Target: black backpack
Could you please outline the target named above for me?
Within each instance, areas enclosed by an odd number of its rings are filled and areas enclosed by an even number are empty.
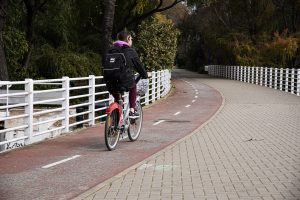
[[[114,46],[109,49],[109,50],[105,57],[105,60],[103,66],[103,71],[104,81],[109,89],[112,90],[124,90],[128,91],[131,86],[131,81],[132,77],[130,68],[127,64],[126,56],[123,48],[121,47]]]

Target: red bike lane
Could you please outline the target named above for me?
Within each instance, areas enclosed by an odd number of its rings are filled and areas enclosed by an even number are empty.
[[[150,156],[187,135],[196,129],[210,118],[218,109],[222,103],[222,97],[216,90],[203,84],[193,85],[189,83],[189,79],[201,78],[201,75],[197,75],[189,72],[182,73],[175,70],[173,73],[173,78],[172,82],[175,87],[169,96],[144,109],[144,121],[141,135],[137,141],[131,142],[127,139],[120,141],[115,151],[107,151],[104,140],[104,125],[98,125],[94,127],[78,131],[74,133],[9,152],[0,154],[0,199],[69,199],[78,195],[98,184],[112,177],[126,169]],[[72,158],[66,162],[52,166],[48,165],[62,160]]]

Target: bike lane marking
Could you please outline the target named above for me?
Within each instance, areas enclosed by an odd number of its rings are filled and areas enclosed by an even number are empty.
[[[155,126],[163,122],[165,122],[165,120],[159,120],[159,121],[153,124]]]
[[[185,107],[187,108],[191,106],[192,105],[186,105]]]
[[[44,166],[41,168],[45,169],[58,165],[63,163],[77,158],[81,156],[82,155],[76,155],[71,157],[55,162]]]
[[[180,114],[182,112],[178,111],[180,112],[177,112],[174,114],[175,116]]]
[[[197,100],[192,100],[192,104],[193,103]]]

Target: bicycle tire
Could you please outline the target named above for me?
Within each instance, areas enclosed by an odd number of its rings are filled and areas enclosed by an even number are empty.
[[[118,127],[119,121],[119,113],[118,109],[114,109],[111,113],[109,113],[106,119],[105,126],[105,143],[108,150],[111,151],[115,149],[119,140],[120,135],[120,131]]]
[[[140,116],[136,119],[129,119],[130,124],[128,130],[128,136],[131,142],[132,141],[136,141],[138,138],[141,132],[143,119],[143,114],[142,107],[139,101],[136,104],[136,111],[139,115]]]

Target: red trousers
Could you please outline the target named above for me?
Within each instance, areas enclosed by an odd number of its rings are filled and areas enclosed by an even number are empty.
[[[130,108],[135,108],[136,104],[137,90],[136,84],[134,80],[131,88],[129,91],[129,104]],[[111,93],[115,100],[115,101],[119,102],[118,101],[120,97],[118,92],[114,91],[108,91]]]

